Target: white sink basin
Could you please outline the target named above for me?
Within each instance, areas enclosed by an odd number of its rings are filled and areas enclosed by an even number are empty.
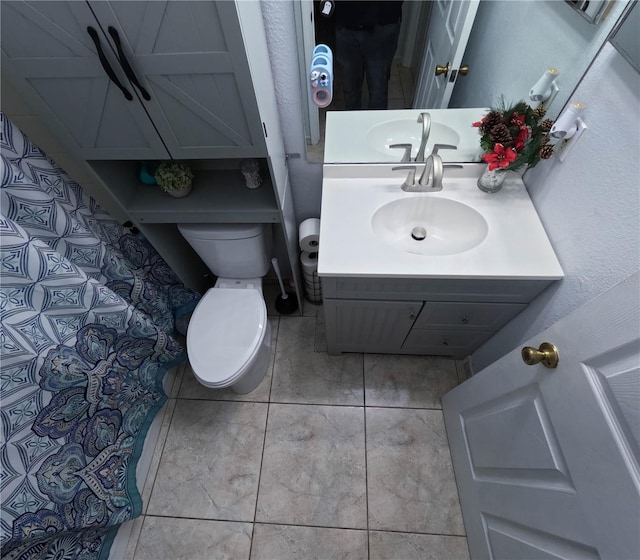
[[[562,278],[563,273],[521,178],[517,174],[510,173],[502,190],[495,194],[487,194],[477,188],[477,179],[486,166],[481,164],[464,164],[457,168],[445,168],[442,191],[409,194],[400,189],[407,172],[393,171],[394,164],[370,164],[366,165],[324,165],[323,172],[322,203],[318,265],[318,274],[323,277],[402,278],[436,278],[548,280]],[[421,241],[411,238],[414,228],[424,228],[425,238]]]
[[[410,253],[431,256],[461,253],[479,245],[486,238],[488,231],[488,224],[481,214],[466,204],[445,198],[430,198],[406,195],[408,196],[385,204],[376,210],[371,221],[372,230],[385,244]]]
[[[375,125],[367,132],[367,142],[372,150],[386,157],[380,159],[386,159],[392,161],[399,161],[403,154],[403,150],[399,148],[388,148],[392,144],[412,143],[412,159],[416,157],[421,141],[422,124],[418,124],[415,119],[395,119]],[[427,154],[432,153],[434,143],[458,146],[460,142],[460,136],[455,130],[448,126],[437,122],[432,122],[431,129],[425,152]],[[443,153],[445,160],[447,156]]]

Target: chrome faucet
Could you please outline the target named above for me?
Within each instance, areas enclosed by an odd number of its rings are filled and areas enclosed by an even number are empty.
[[[389,149],[405,149],[402,159],[400,161],[401,163],[410,162],[411,158],[412,144],[410,143],[400,143],[398,144],[393,144],[389,145]]]
[[[443,164],[441,157],[436,154],[431,154],[426,159],[422,173],[417,183],[415,182],[416,166],[403,166],[393,167],[392,170],[409,170],[409,174],[400,188],[406,192],[434,192],[442,190]]]
[[[417,123],[422,124],[422,130],[421,143],[418,152],[416,156],[415,161],[419,163],[425,161],[425,151],[428,139],[429,139],[431,127],[431,117],[429,113],[423,112],[418,116]]]
[[[392,171],[399,170],[409,170],[409,174],[403,183],[401,189],[406,192],[435,192],[443,190],[442,184],[445,168],[461,168],[464,166],[457,164],[444,164],[440,155],[437,154],[438,149],[451,148],[455,149],[455,146],[439,145],[435,145],[433,153],[427,156],[421,175],[417,183],[415,179],[417,167],[413,165],[392,167]]]

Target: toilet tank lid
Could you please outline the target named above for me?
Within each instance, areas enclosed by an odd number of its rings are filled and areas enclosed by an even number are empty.
[[[178,224],[178,228],[185,238],[206,239],[242,239],[254,237],[262,234],[266,225],[262,223],[256,224],[222,224],[200,223],[190,223],[188,224]]]

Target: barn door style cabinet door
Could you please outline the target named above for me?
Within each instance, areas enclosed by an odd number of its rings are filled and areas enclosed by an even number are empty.
[[[115,2],[96,1],[44,2],[2,1],[2,65],[15,85],[41,107],[50,127],[67,136],[66,141],[86,160],[112,159],[233,158],[266,156],[263,127],[256,102],[237,12],[233,2],[175,2],[141,1]]]

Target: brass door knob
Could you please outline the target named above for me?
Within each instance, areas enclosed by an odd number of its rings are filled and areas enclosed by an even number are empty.
[[[538,349],[531,347],[524,347],[521,353],[523,361],[528,365],[535,365],[541,362],[545,367],[553,369],[557,367],[559,360],[559,356],[556,347],[552,344],[547,342],[543,342]]]
[[[465,76],[467,75],[469,70],[469,66],[468,65],[464,65],[459,68],[458,73],[463,76]]]
[[[447,62],[446,66],[436,65],[435,70],[435,75],[438,76],[444,74],[446,78],[450,68],[450,64],[451,63]]]

